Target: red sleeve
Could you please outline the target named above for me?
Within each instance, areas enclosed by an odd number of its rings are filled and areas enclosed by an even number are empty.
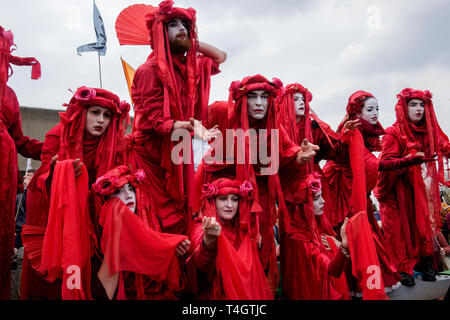
[[[403,169],[388,171],[380,171],[378,174],[376,189],[374,190],[374,194],[378,200],[386,199],[386,197],[392,197],[396,195],[391,191],[394,187],[394,183],[398,175],[404,174],[407,169],[403,168]],[[393,131],[388,128],[387,130],[387,134],[383,136],[382,141],[382,151],[380,155],[380,161],[391,160],[396,160],[402,157],[402,153],[400,144]]]
[[[132,98],[135,104],[136,118],[136,128],[142,131],[151,131],[160,134],[170,134],[175,120],[170,118],[164,118],[163,108],[164,98],[164,88],[158,76],[155,65],[150,60],[138,68],[135,74],[131,90],[132,92]]]
[[[344,269],[347,259],[347,257],[343,254],[341,250],[339,249],[337,253],[333,259],[330,262],[328,266],[328,273],[332,276],[336,278],[340,277]]]
[[[22,129],[22,122],[20,113],[19,104],[17,97],[13,90],[7,86],[6,97],[6,101],[5,105],[10,109],[12,117],[11,118],[11,123],[8,124],[8,131],[10,135],[13,139],[15,143],[18,153],[27,158],[31,158],[35,160],[39,160],[43,144],[43,143],[37,140],[24,135]]]
[[[217,252],[217,243],[210,249],[206,248],[203,244],[203,236],[202,223],[199,217],[198,220],[193,222],[193,229],[190,237],[192,245],[194,252],[192,258],[196,267],[201,271],[205,273],[208,273],[215,269],[215,263]]]
[[[281,150],[279,150],[280,158],[280,167],[283,167],[287,165],[292,165],[291,161],[295,161],[297,154],[301,149],[301,147],[297,145],[290,139],[285,130],[282,126],[279,130],[280,138],[279,136],[280,142],[280,146]]]
[[[323,132],[319,126],[313,122],[312,134],[314,138],[313,143],[320,147],[319,151],[315,157],[315,162],[318,162],[322,160],[331,160],[337,163],[343,164],[349,162],[349,154],[348,145],[344,144],[340,139],[334,139],[333,137],[329,137],[333,144],[333,146],[331,146],[328,140]]]

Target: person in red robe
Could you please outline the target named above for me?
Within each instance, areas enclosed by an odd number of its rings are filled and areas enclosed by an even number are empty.
[[[231,84],[228,111],[226,136],[221,138],[223,143],[211,144],[211,148],[206,154],[201,165],[196,173],[202,183],[210,182],[220,177],[236,178],[241,181],[250,180],[255,188],[255,206],[251,209],[257,211],[255,224],[260,233],[259,250],[262,266],[268,277],[272,290],[278,288],[278,267],[276,259],[273,227],[277,220],[277,202],[280,209],[285,211],[283,195],[278,176],[278,170],[296,171],[301,169],[316,153],[318,147],[304,140],[301,147],[291,141],[283,128],[279,126],[275,105],[275,99],[283,86],[279,78],[271,81],[260,75],[246,77],[241,81],[235,81]],[[224,111],[224,107],[216,110]],[[271,156],[267,160],[264,156]]]
[[[439,183],[450,184],[445,181],[444,174],[443,158],[449,157],[450,151],[449,139],[440,128],[433,108],[432,95],[428,90],[423,91],[406,88],[397,95],[398,101],[395,107],[396,115],[396,122],[386,130],[387,134],[383,137],[379,168],[380,172],[374,194],[379,201],[384,233],[396,267],[401,272],[403,285],[414,286],[413,268],[420,271],[424,281],[435,281],[435,275],[432,263],[434,233],[439,231],[442,223],[440,217],[440,202]]]
[[[323,176],[322,170],[319,165],[320,160],[330,160],[343,165],[348,163],[349,159],[348,145],[344,144],[337,133],[332,130],[329,125],[322,121],[310,108],[310,103],[312,100],[312,95],[310,91],[299,83],[294,83],[286,86],[277,100],[278,110],[278,119],[288,134],[290,139],[295,143],[299,145],[306,138],[312,143],[317,145],[321,148],[314,157],[307,167],[307,175],[317,171],[319,175]],[[333,208],[327,204],[329,200],[328,184],[326,180],[322,180],[322,193],[325,200],[325,214],[320,216],[319,221],[319,226],[322,231],[331,236],[335,234],[328,219],[332,215]],[[302,177],[293,175],[293,173],[288,171],[284,171],[279,173],[281,182],[285,194],[295,190],[293,186]],[[359,120],[354,120],[346,122],[344,130],[353,129],[359,124]]]
[[[375,186],[378,173],[378,160],[373,152],[381,150],[380,136],[384,134],[384,130],[378,120],[379,108],[377,100],[371,93],[360,90],[351,95],[346,108],[347,114],[339,126],[337,133],[341,134],[342,140],[347,141],[355,141],[353,137],[358,136],[360,143],[349,145],[350,163],[340,164],[331,160],[327,162],[323,168],[324,177],[329,186],[329,194],[326,198],[331,209],[325,212],[332,214],[328,218],[334,227],[339,226],[346,217],[350,217],[362,210],[366,211],[376,248],[386,292],[396,289],[400,284],[400,276],[394,266],[392,258],[386,248],[384,236],[381,231],[373,213],[373,207],[370,195]],[[348,276],[350,289],[358,296],[361,291],[360,280]],[[360,124],[355,132],[345,129],[346,123],[354,120],[359,120]],[[365,193],[364,200],[357,196],[360,192]],[[351,165],[352,161],[358,164],[357,159],[361,165]]]
[[[309,175],[300,181],[295,190],[286,197],[286,202],[290,204],[287,215],[280,215],[280,232],[281,262],[283,278],[283,294],[286,299],[299,300],[326,300],[349,299],[350,297],[345,277],[343,273],[347,260],[350,255],[346,234],[346,221],[341,227],[340,234],[342,241],[338,247],[333,239],[327,239],[327,247],[323,243],[318,225],[317,218],[323,214],[323,200],[321,196],[321,183],[316,172],[315,175]]]
[[[201,123],[208,104],[210,76],[219,72],[218,65],[226,60],[226,54],[211,45],[198,41],[196,26],[196,11],[191,8],[186,9],[173,6],[173,1],[167,0],[160,3],[158,7],[150,7],[145,19],[150,38],[150,44],[153,51],[145,63],[136,70],[131,90],[135,113],[130,160],[133,168],[144,170],[148,179],[143,188],[147,198],[145,206],[151,210],[150,222],[155,230],[176,234],[186,234],[192,215],[191,209],[193,200],[192,187],[194,169],[191,135],[207,140],[216,130],[207,131]],[[181,161],[179,154],[171,155],[177,143],[186,143],[188,147],[184,150],[183,157],[188,157],[187,161]],[[185,141],[180,142],[170,139],[174,133],[181,132]]]
[[[178,256],[184,255],[189,248],[186,236],[156,232],[149,226],[145,211],[141,210],[142,196],[140,189],[142,183],[145,179],[145,175],[141,169],[135,173],[127,166],[118,166],[97,179],[96,183],[92,186],[94,191],[105,201],[98,216],[99,220],[93,223],[98,224],[101,230],[101,245],[102,261],[98,273],[94,275],[93,283],[99,281],[104,291],[98,290],[97,299],[107,298],[120,300],[125,299],[176,299],[176,293],[181,289],[182,285],[180,281],[181,267]]]
[[[86,217],[88,225],[80,229],[94,237],[97,230],[90,229],[91,225],[89,216],[99,211],[99,201],[95,201],[95,197],[89,196],[89,187],[99,177],[115,166],[126,162],[127,142],[124,137],[130,105],[111,92],[100,88],[79,87],[70,101],[65,112],[60,113],[61,121],[47,133],[41,156],[41,165],[28,185],[27,206],[27,216],[22,235],[25,249],[21,285],[21,299],[61,299],[61,274],[52,275],[51,283],[44,279],[49,278],[42,266],[43,242],[46,238],[61,235],[57,225],[52,224],[52,230],[47,230],[48,223],[58,221],[58,207],[54,207],[51,215],[52,204],[58,205],[58,201],[63,201],[69,190],[64,190],[67,178],[73,183],[74,192],[80,192],[80,196],[75,198],[74,202],[90,201]],[[54,176],[56,164],[69,160],[76,176],[75,181],[66,167],[61,167],[59,176]],[[79,250],[88,250],[88,257],[98,249],[96,244],[97,240],[92,239],[92,252],[87,247]],[[78,184],[79,176],[86,170],[86,180],[82,185]],[[61,219],[77,218],[70,215]],[[91,293],[87,290],[85,294],[87,299]],[[53,182],[57,178],[59,183]]]
[[[42,142],[24,135],[22,129],[22,123],[17,96],[12,88],[7,85],[7,81],[12,74],[12,69],[11,64],[18,65],[32,65],[32,79],[38,79],[40,76],[40,64],[35,58],[23,58],[12,55],[12,53],[15,49],[14,41],[12,32],[6,30],[0,25],[0,151],[0,205],[2,212],[0,216],[0,300],[6,300],[10,299],[11,287],[11,258],[13,257],[15,221],[15,199],[17,193],[23,192],[22,182],[18,168],[17,152],[25,157],[39,160],[42,148]]]
[[[248,181],[242,182],[225,178],[220,178],[210,183],[202,185],[202,204],[199,217],[194,220],[190,234],[193,252],[189,259],[197,270],[198,288],[197,298],[202,299],[223,300],[269,300],[273,298],[271,290],[260,261],[257,246],[257,235],[255,226],[249,223],[248,215],[253,199],[253,185]]]

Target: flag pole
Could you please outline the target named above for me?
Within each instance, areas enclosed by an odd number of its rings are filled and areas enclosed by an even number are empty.
[[[100,56],[100,51],[96,51],[98,52],[98,58],[99,72],[100,84],[100,88],[102,88],[102,80],[101,71]]]

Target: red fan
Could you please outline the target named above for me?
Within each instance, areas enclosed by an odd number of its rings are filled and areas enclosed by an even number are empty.
[[[46,228],[44,227],[29,225],[24,224],[22,228],[22,241],[25,248],[27,257],[30,261],[33,269],[38,270],[40,266],[41,262],[42,251],[45,232]]]
[[[128,7],[122,10],[117,19],[115,26],[117,37],[119,41],[120,45],[150,45],[149,36],[149,32],[147,29],[145,16],[156,8],[150,5],[140,4],[136,4]]]

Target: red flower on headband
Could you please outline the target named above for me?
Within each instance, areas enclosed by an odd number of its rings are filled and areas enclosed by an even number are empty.
[[[172,13],[174,1],[172,0],[164,0],[166,1],[162,1],[159,5],[159,9],[161,13],[171,14]]]
[[[308,184],[309,188],[313,194],[315,194],[319,192],[322,188],[320,180],[315,178],[311,178],[313,179],[308,179]]]
[[[238,91],[241,85],[241,82],[239,81],[233,81],[230,86],[230,91],[234,93],[235,91],[236,93],[237,89]]]
[[[403,89],[397,96],[397,98],[409,98],[412,94],[414,90],[410,88],[405,88],[407,89]]]
[[[251,182],[247,180],[246,180],[240,185],[239,190],[239,196],[244,197],[250,200],[251,199],[253,198],[253,190],[254,190]]]
[[[121,101],[119,105],[119,108],[123,114],[124,112],[125,114],[129,112],[130,108],[130,104],[125,101]]]
[[[141,169],[139,169],[135,174],[135,176],[139,182],[143,182],[146,176],[145,172]]]
[[[96,93],[95,89],[84,86],[79,88],[78,88],[74,96],[77,100],[84,101],[88,101],[96,97]]]
[[[102,195],[107,195],[112,193],[115,189],[115,187],[119,180],[117,176],[115,175],[105,175],[103,176],[98,178],[93,186],[94,191]]]
[[[425,97],[431,99],[432,97],[432,93],[430,91],[426,90],[423,92]]]
[[[283,86],[283,84],[281,80],[277,78],[272,78],[272,82],[271,82],[275,87],[277,89],[281,89]]]
[[[202,185],[202,192],[203,196],[207,198],[211,198],[217,195],[219,190],[218,191],[218,187],[209,183]]]

